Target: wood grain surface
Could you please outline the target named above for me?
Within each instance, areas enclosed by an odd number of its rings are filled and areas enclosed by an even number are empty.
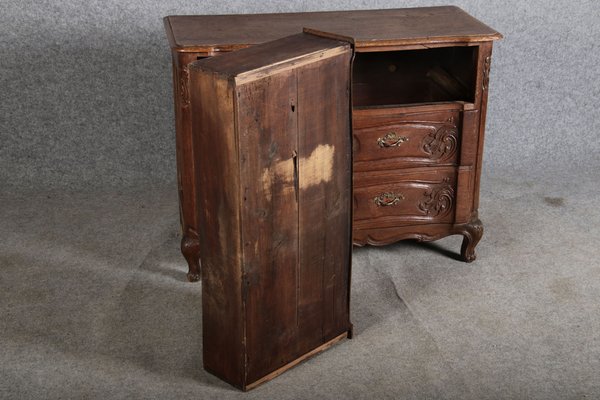
[[[357,51],[371,47],[392,46],[427,43],[478,42],[498,39],[502,37],[499,33],[474,18],[459,8],[451,6],[434,7],[376,10],[364,10],[298,13],[223,15],[194,15],[165,17],[165,25],[170,43],[172,48],[186,52],[214,53],[233,50],[277,39],[300,32],[305,28],[312,33],[339,39],[351,40],[355,45]]]
[[[352,52],[349,44],[299,33],[290,37],[212,59],[198,61],[191,66],[192,127],[197,165],[200,172],[197,184],[201,218],[207,224],[201,237],[204,365],[209,372],[242,389],[246,390],[292,366],[350,330],[349,311],[349,291],[351,243],[351,185],[350,72]]]

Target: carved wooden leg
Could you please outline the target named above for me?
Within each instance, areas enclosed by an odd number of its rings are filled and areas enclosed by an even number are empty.
[[[188,269],[187,278],[189,282],[196,282],[201,279],[200,270],[200,243],[198,233],[192,229],[189,228],[184,231],[181,243],[181,251],[188,264]]]
[[[199,226],[196,203],[196,180],[197,172],[195,168],[191,124],[189,78],[189,64],[198,58],[198,54],[191,52],[179,52],[173,49],[173,64],[174,92],[176,123],[176,138],[177,172],[180,208],[180,216],[183,235],[181,243],[181,250],[188,264],[187,279],[191,282],[200,281],[200,261],[199,257],[200,245],[198,231]]]
[[[483,234],[483,227],[482,222],[478,219],[473,219],[472,221],[466,224],[460,225],[457,230],[457,233],[462,234],[464,237],[461,249],[461,256],[465,262],[473,262],[476,258],[475,248],[481,238]]]

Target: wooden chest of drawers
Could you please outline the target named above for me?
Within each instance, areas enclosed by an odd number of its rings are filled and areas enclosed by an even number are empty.
[[[461,257],[468,262],[475,260],[475,247],[483,233],[482,225],[477,216],[478,194],[489,71],[491,56],[491,42],[449,44],[423,43],[422,48],[371,52],[357,53],[354,60],[353,89],[354,210],[353,239],[356,245],[385,245],[402,239],[433,240],[452,234],[464,235]]]
[[[352,242],[356,245],[385,245],[402,239],[434,240],[453,234],[464,235],[461,256],[466,262],[475,260],[475,248],[484,231],[478,217],[479,191],[492,45],[502,35],[455,7],[424,8],[311,13],[165,17],[165,24],[172,51],[175,98],[177,157],[182,232],[182,251],[189,264],[188,280],[193,281],[200,279],[200,251],[219,244],[201,243],[216,235],[221,243],[232,233],[219,231],[214,219],[214,202],[206,200],[218,192],[218,178],[211,177],[213,167],[219,169],[210,144],[220,139],[208,127],[198,129],[206,118],[214,118],[216,110],[209,117],[197,106],[204,101],[199,86],[190,88],[190,65],[196,61],[304,32],[315,37],[350,43],[353,57],[337,67],[342,75],[351,69],[349,93],[331,84],[333,77],[315,75],[312,87],[321,86],[322,90],[311,105],[314,121],[322,120],[322,111],[334,104],[347,111],[352,126],[347,138],[337,137],[339,120],[330,122],[314,132],[322,145],[343,148],[345,139],[352,164],[336,170],[339,180],[351,177],[352,187],[348,195],[347,217],[352,217]],[[256,342],[257,353],[267,358],[284,356],[240,377],[226,378],[242,387],[261,379],[260,375],[277,363],[292,362],[290,357],[300,359],[318,340],[299,350],[290,337],[283,328],[281,335],[290,348],[282,353],[276,341],[272,349]],[[251,141],[241,135],[237,143],[239,151],[220,158],[242,161],[241,152],[257,153],[261,157],[276,157],[280,148],[275,137]],[[222,185],[240,185],[248,191],[260,195],[264,179],[250,170],[244,181],[225,181]],[[312,222],[314,234],[334,228],[344,237],[343,229],[322,217],[317,206]],[[283,295],[281,288],[262,274],[266,286],[256,304]],[[339,188],[319,193],[328,199],[327,216],[333,206],[343,209],[344,197]],[[261,50],[266,63],[291,50],[274,45],[265,47],[274,54]],[[265,120],[258,113],[255,120],[236,119],[236,132]],[[209,257],[203,275],[209,287],[215,260]],[[278,104],[278,96],[253,97],[255,103]],[[342,325],[331,331],[338,334],[350,325],[345,314]],[[226,327],[217,325],[208,337],[218,337]],[[234,58],[242,70],[248,60],[241,56]],[[287,114],[294,104],[285,102],[279,111]],[[259,215],[254,236],[262,237]],[[319,339],[324,346],[332,337],[321,335]],[[286,59],[292,70],[298,60]],[[285,211],[295,216],[302,208]],[[281,241],[269,234],[274,246]],[[312,301],[326,295],[315,292]],[[293,279],[281,280],[287,288]],[[237,298],[242,295],[235,291],[229,294]],[[253,104],[255,111],[261,109],[261,104]],[[201,70],[202,60],[192,75]],[[244,110],[235,108],[233,115]],[[279,181],[268,180],[270,186]]]
[[[189,64],[194,61],[298,33],[304,29],[313,34],[350,41],[355,51],[352,80],[354,156],[354,244],[381,245],[404,239],[433,240],[452,234],[465,236],[461,253],[465,261],[475,260],[474,249],[484,231],[478,218],[479,188],[492,43],[502,35],[455,7],[431,7],[425,8],[307,13],[165,17],[165,26],[172,50],[175,97],[177,157],[182,232],[182,251],[189,264],[188,280],[199,280],[199,230],[202,226],[196,196],[197,169],[192,143],[189,83]]]

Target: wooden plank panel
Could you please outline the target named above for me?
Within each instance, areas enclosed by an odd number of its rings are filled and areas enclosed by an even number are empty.
[[[337,38],[350,38],[355,42],[357,51],[374,46],[385,46],[402,45],[421,42],[425,43],[494,40],[502,37],[499,33],[469,15],[458,7],[444,6],[434,7],[374,10],[266,14],[185,16],[170,16],[165,18],[165,27],[171,46],[179,51],[206,51],[211,52],[228,51],[272,40],[299,32],[305,27],[315,32]]]
[[[284,69],[300,68],[302,64],[313,62],[315,58],[325,58],[344,50],[349,45],[345,42],[326,39],[311,34],[298,33],[298,34],[282,38],[246,49],[237,50],[226,57],[214,57],[206,60],[202,65],[203,69],[211,70],[220,75],[235,77],[238,84],[254,79],[275,74]]]
[[[338,57],[330,63],[327,70],[319,73],[331,86],[324,85],[320,87],[322,96],[331,102],[325,113],[330,117],[329,123],[324,132],[326,138],[331,141],[337,150],[334,155],[334,169],[333,182],[325,189],[331,194],[327,198],[326,208],[327,214],[326,227],[327,231],[326,262],[331,272],[331,276],[333,303],[333,313],[331,321],[325,321],[324,337],[325,341],[343,332],[351,330],[349,307],[352,240],[352,155],[350,98],[352,53],[349,51],[343,56]],[[330,95],[337,92],[337,96]]]
[[[482,40],[488,41],[502,38],[502,35],[456,6],[439,6],[433,7],[377,10],[368,10],[354,14],[349,19],[342,16],[323,21],[316,19],[306,24],[304,31],[333,39],[344,40],[350,40],[355,44],[356,52],[373,47],[395,46],[427,42],[436,43],[454,41],[468,42]]]
[[[203,214],[207,267],[203,270],[207,284],[203,311],[208,318],[203,330],[208,339],[204,349],[206,370],[243,389],[250,388],[292,366],[350,329],[349,316],[349,279],[351,240],[350,198],[351,194],[351,151],[349,90],[351,49],[350,45],[302,34],[291,40],[307,40],[303,48],[322,49],[316,58],[313,49],[306,55],[278,61],[280,68],[264,70],[261,59],[266,48],[279,49],[280,43],[265,44],[252,49],[252,54],[224,56],[226,63],[198,62],[193,64],[193,125],[195,149],[200,150],[199,201]],[[236,70],[219,69],[240,57],[247,61],[254,58],[252,79],[238,79],[248,66]]]
[[[242,251],[240,243],[239,186],[239,169],[237,157],[231,157],[238,152],[233,116],[234,104],[233,92],[226,80],[220,80],[191,68],[192,117],[194,154],[198,155],[197,198],[202,220],[204,224],[200,232],[200,249],[203,262],[202,273],[202,297],[203,359],[205,369],[227,381],[241,387],[244,373],[244,358],[241,287],[241,263]]]
[[[244,282],[246,323],[247,367],[246,383],[254,382],[295,358],[294,345],[297,335],[296,282],[298,242],[298,206],[294,182],[294,167],[297,144],[297,128],[296,113],[292,108],[296,98],[296,75],[293,70],[240,86],[237,90],[238,126],[239,130],[243,211]]]
[[[460,158],[459,162],[461,166],[474,166],[477,161],[477,147],[479,132],[479,118],[480,114],[478,110],[471,110],[463,112],[462,130],[461,134],[462,138],[461,141]]]
[[[351,156],[349,102],[350,50],[342,55],[306,66],[298,70],[298,74],[299,182],[299,255],[300,259],[299,282],[299,352],[306,352],[349,328],[347,295],[348,291],[351,237],[350,232]]]
[[[472,209],[473,187],[472,189],[473,181],[473,171],[475,169],[471,166],[462,166],[458,168],[457,187],[456,204],[455,223],[458,224],[469,223],[471,216]]]

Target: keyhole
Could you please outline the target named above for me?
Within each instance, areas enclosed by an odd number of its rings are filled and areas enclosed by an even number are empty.
[[[291,108],[292,112],[295,112],[295,105],[291,105]]]
[[[293,166],[293,177],[296,202],[298,202],[299,183],[298,168],[298,158],[297,151],[293,150],[292,154]]]

